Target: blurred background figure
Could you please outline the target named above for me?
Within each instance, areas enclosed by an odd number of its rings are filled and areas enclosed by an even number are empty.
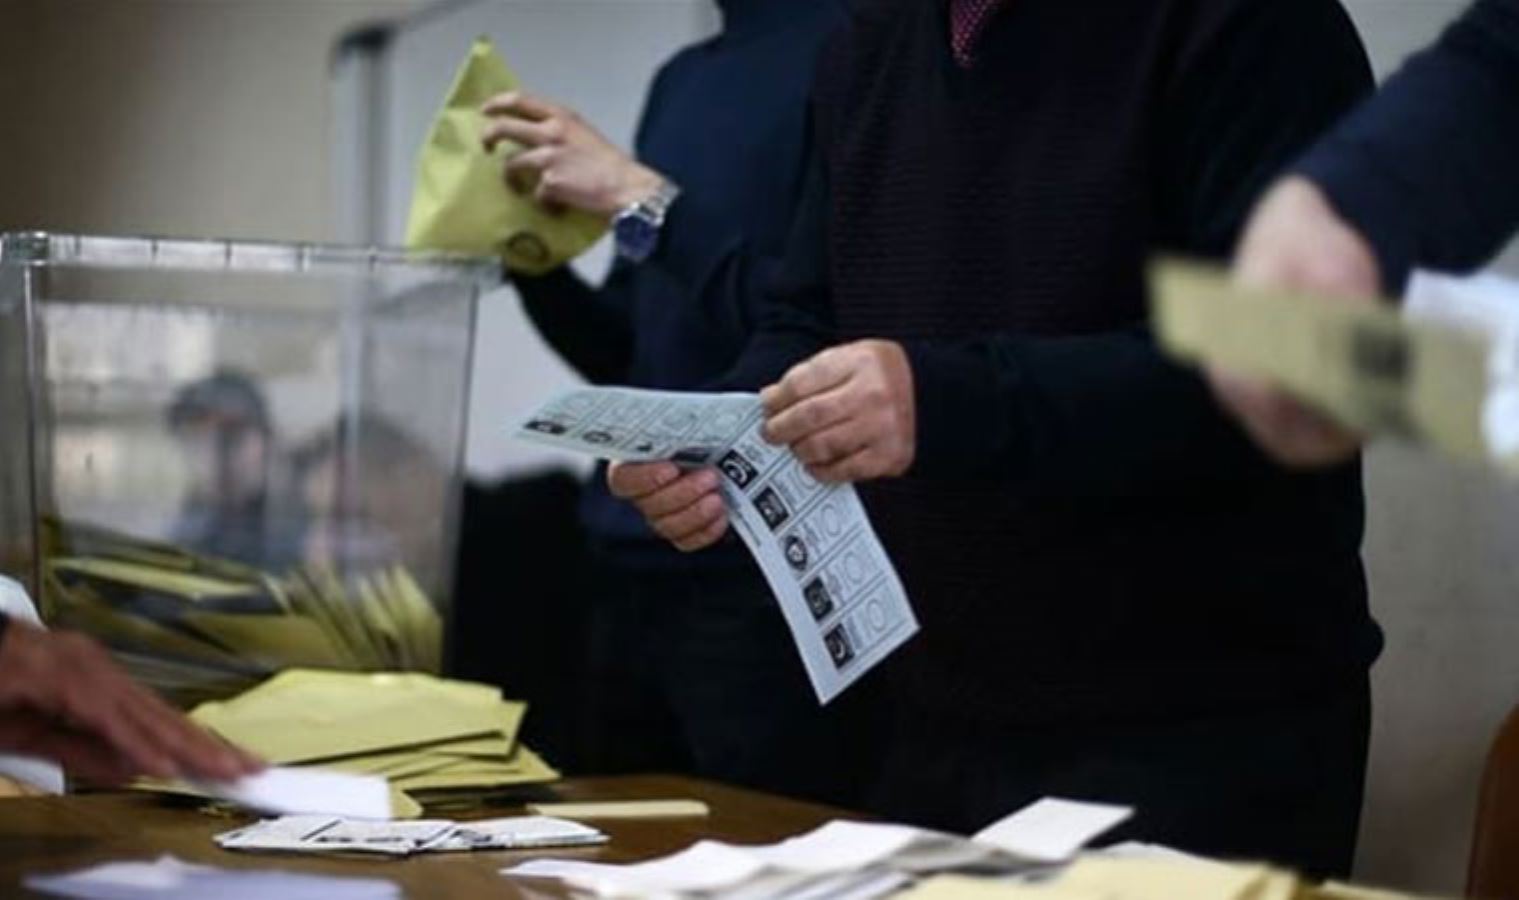
[[[250,377],[234,371],[223,371],[184,387],[168,411],[168,424],[183,457],[187,484],[184,505],[170,539],[195,553],[232,559],[278,571],[299,559],[301,521],[292,506],[288,466],[278,451],[264,394]]]

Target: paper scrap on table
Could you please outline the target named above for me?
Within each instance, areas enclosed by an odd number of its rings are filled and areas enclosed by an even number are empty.
[[[974,836],[975,841],[997,847],[1027,859],[1056,862],[1069,858],[1096,837],[1110,830],[1131,817],[1134,811],[1128,807],[1055,798],[1045,798],[983,829]]]
[[[480,108],[494,96],[520,88],[518,80],[487,38],[478,38],[461,67],[420,154],[406,237],[407,247],[498,256],[513,270],[532,275],[547,273],[590,248],[607,230],[606,222],[583,212],[550,213],[537,205],[530,195],[513,192],[504,181],[504,162],[523,148],[506,141],[487,154],[481,142],[486,119]]]
[[[319,814],[365,819],[388,819],[393,815],[389,785],[383,778],[304,768],[271,767],[260,773],[232,782],[202,782],[191,785],[209,796],[229,801],[259,812],[280,815]]]
[[[527,803],[527,809],[534,814],[577,820],[586,819],[651,819],[704,817],[710,815],[710,808],[706,803],[695,800],[642,800],[636,801],[566,802]]]
[[[325,816],[289,816],[267,820],[215,836],[216,843],[225,850],[328,854],[361,853],[403,857],[423,853],[595,846],[606,842],[606,835],[596,829],[565,820],[534,816],[463,822],[444,820],[385,821],[356,820]]]
[[[167,854],[152,862],[114,862],[71,873],[26,878],[25,886],[38,892],[82,900],[205,900],[264,900],[275,897],[285,900],[398,900],[402,895],[399,886],[387,880],[338,877],[268,870],[242,870],[187,864]]]
[[[731,524],[754,556],[778,602],[820,702],[827,703],[907,641],[918,629],[918,622],[900,580],[852,485],[820,485],[788,448],[772,446],[762,439],[763,412],[757,395],[664,392],[619,388],[588,388],[569,391],[549,401],[518,425],[517,437],[610,460],[642,462],[672,460],[683,466],[717,468]]]
[[[791,894],[822,897],[821,884],[863,892],[886,885],[893,891],[915,876],[970,868],[1008,873],[1032,871],[1067,860],[1093,838],[1127,818],[1131,810],[1121,807],[1045,799],[999,822],[972,838],[897,824],[833,821],[805,834],[768,845],[736,845],[704,840],[672,855],[628,866],[563,860],[535,860],[501,871],[506,876],[551,879],[600,896],[701,893],[734,896],[772,897]]]

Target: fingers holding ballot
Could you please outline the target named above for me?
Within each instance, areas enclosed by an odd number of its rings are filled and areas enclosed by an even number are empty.
[[[573,110],[522,91],[512,91],[495,96],[481,108],[487,122],[481,138],[488,153],[508,140],[523,148],[508,158],[503,173],[508,186],[521,195],[531,194],[538,204],[549,210],[575,209],[607,219],[656,191],[664,181],[660,175],[623,152]]]
[[[684,552],[694,552],[717,543],[728,531],[728,518],[721,494],[718,472],[711,469],[686,471],[669,462],[649,463],[612,463],[608,472],[609,487],[613,495],[633,503],[644,516],[656,533]]]
[[[47,632],[20,621],[11,621],[0,638],[0,749],[55,760],[76,776],[108,784],[119,784],[139,775],[229,782],[264,768],[261,762],[206,733],[118,668],[103,648],[86,637],[66,632]]]
[[[816,479],[825,483],[855,482],[902,475],[912,466],[916,451],[916,415],[913,376],[907,354],[900,344],[882,340],[863,340],[827,350],[792,368],[779,382],[760,393],[767,420],[763,436],[772,444],[789,446]]]
[[[1372,304],[1381,291],[1381,281],[1375,256],[1366,240],[1341,220],[1314,183],[1301,178],[1286,178],[1267,194],[1255,211],[1237,253],[1234,270],[1236,278],[1250,286],[1284,288],[1343,299],[1347,303]],[[1351,459],[1360,448],[1362,437],[1336,424],[1284,392],[1264,382],[1211,366],[1207,378],[1218,401],[1269,456],[1286,465],[1309,468],[1333,465]]]

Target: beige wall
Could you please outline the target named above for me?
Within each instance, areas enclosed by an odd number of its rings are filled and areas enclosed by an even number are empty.
[[[0,0],[0,52],[0,75],[8,108],[0,164],[0,226],[101,232],[323,240],[332,236],[328,151],[328,56],[334,40],[356,23],[406,12],[420,5],[416,0]]]

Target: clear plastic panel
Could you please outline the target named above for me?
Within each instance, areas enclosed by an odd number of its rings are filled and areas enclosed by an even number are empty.
[[[476,301],[498,268],[478,260],[356,248],[67,236],[8,237],[0,264],[0,352],[5,375],[0,408],[9,421],[0,451],[0,567],[28,579],[51,621],[91,632],[114,647],[137,673],[185,703],[231,692],[287,665],[367,669],[436,669],[440,664],[454,558]]]

